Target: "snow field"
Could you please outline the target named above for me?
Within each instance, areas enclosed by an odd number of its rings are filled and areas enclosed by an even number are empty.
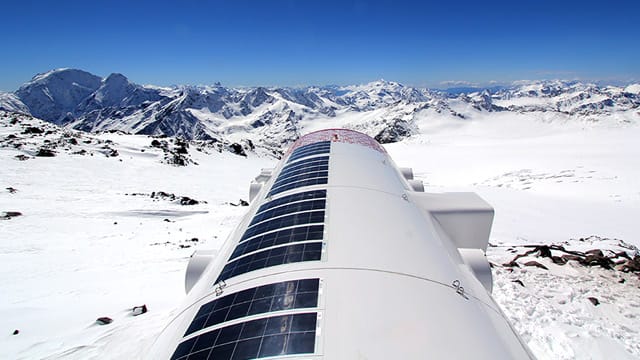
[[[19,161],[14,157],[27,151],[0,146],[0,211],[19,211],[24,215],[0,221],[0,295],[0,359],[104,359],[141,358],[180,305],[184,295],[184,271],[194,248],[218,249],[246,212],[246,208],[229,205],[247,197],[249,182],[264,167],[273,167],[277,160],[250,155],[246,158],[228,153],[202,153],[190,147],[189,154],[199,165],[176,167],[161,163],[163,151],[150,146],[152,137],[106,134],[82,136],[112,142],[120,156],[107,158],[96,144],[82,145],[89,152],[83,156],[60,151],[56,157]],[[494,297],[532,350],[540,359],[639,358],[640,286],[637,275],[596,268],[585,268],[571,262],[560,267],[544,259],[534,258],[550,270],[531,267],[508,268],[501,266],[522,251],[517,246],[556,243],[597,235],[640,245],[640,229],[635,225],[640,215],[640,148],[635,143],[640,131],[637,126],[596,126],[564,119],[544,119],[531,115],[508,116],[493,114],[483,117],[462,106],[455,111],[473,114],[472,120],[455,120],[427,109],[416,122],[421,134],[385,147],[398,166],[412,166],[417,178],[425,182],[427,192],[476,191],[496,209],[488,256],[494,267]],[[337,128],[341,122],[364,125],[380,113],[352,117],[338,114],[339,121],[321,124]],[[164,198],[151,198],[150,193],[161,191],[201,201],[188,207]],[[614,245],[604,240],[589,243],[569,242],[581,251]],[[0,120],[0,139],[20,131]],[[133,318],[131,307],[146,304],[150,312]],[[112,324],[101,326],[94,321],[103,315],[114,319]],[[304,122],[304,134],[322,125]],[[28,141],[43,143],[44,136],[38,135]],[[594,306],[587,298],[598,298],[601,304]]]

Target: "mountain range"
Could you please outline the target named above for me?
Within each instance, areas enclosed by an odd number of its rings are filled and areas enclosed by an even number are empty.
[[[398,83],[381,80],[362,85],[292,88],[276,87],[230,88],[219,85],[159,87],[132,83],[122,74],[114,73],[104,78],[85,71],[73,69],[56,69],[36,76],[13,93],[0,93],[0,109],[28,114],[55,124],[88,132],[115,131],[137,134],[160,135],[199,140],[230,141],[250,140],[254,145],[270,148],[279,148],[297,139],[302,131],[312,124],[316,127],[329,127],[333,124],[362,131],[374,137],[382,143],[398,141],[419,131],[416,119],[430,116],[449,117],[457,121],[471,120],[484,113],[501,112],[524,113],[544,113],[546,119],[550,113],[569,120],[592,122],[610,121],[635,124],[640,118],[640,83],[624,87],[607,86],[571,81],[536,81],[520,83],[507,87],[495,87],[472,92],[453,92],[410,87]]]

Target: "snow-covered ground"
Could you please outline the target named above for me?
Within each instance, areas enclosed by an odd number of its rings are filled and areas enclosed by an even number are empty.
[[[13,125],[0,113],[0,213],[19,212],[23,215],[0,221],[0,358],[129,359],[141,358],[180,304],[184,294],[184,270],[194,248],[218,249],[247,209],[233,204],[247,198],[249,181],[264,167],[272,167],[276,160],[251,154],[247,157],[189,147],[189,157],[199,165],[177,167],[163,163],[164,151],[151,145],[152,137],[113,134],[91,135],[52,130],[52,134],[22,135],[26,123],[42,127],[36,120],[23,120]],[[640,281],[637,274],[578,265],[574,262],[558,266],[546,258],[519,258],[520,267],[502,266],[527,249],[525,245],[569,242],[566,248],[624,250],[631,256],[637,249],[620,247],[613,237],[640,247],[640,182],[640,146],[636,145],[640,130],[637,125],[571,123],[565,119],[551,121],[530,115],[496,114],[456,121],[426,112],[417,123],[421,134],[385,147],[399,166],[411,166],[428,191],[476,191],[497,209],[488,254],[494,266],[494,296],[536,356],[543,359],[640,358]],[[32,157],[45,140],[65,143],[54,157]],[[133,317],[131,307],[146,304],[150,312]],[[180,195],[200,201],[195,205],[180,205]],[[107,315],[114,323],[98,326],[94,320]],[[533,259],[549,269],[522,265]],[[176,200],[156,195],[161,191],[179,196]],[[306,132],[323,125],[306,123]],[[28,155],[29,160],[19,161],[15,155]],[[25,143],[19,150],[13,147],[16,142]],[[115,148],[119,156],[107,156]],[[588,298],[598,298],[597,307]],[[19,137],[8,141],[10,133]],[[72,154],[85,149],[86,154]]]

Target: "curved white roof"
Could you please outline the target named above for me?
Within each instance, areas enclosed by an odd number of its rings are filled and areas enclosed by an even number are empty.
[[[298,140],[270,175],[264,173],[257,180],[265,181],[254,199],[248,213],[217,256],[206,268],[189,293],[186,306],[156,342],[153,358],[195,359],[288,358],[321,359],[415,359],[436,358],[459,359],[516,359],[532,357],[487,291],[490,286],[490,273],[484,256],[494,210],[473,194],[427,194],[416,192],[380,145],[366,135],[351,130],[335,129],[309,134]]]

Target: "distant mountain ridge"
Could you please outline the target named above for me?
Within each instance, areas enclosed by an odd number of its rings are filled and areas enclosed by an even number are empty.
[[[607,86],[561,81],[537,81],[510,87],[497,87],[475,91],[471,89],[457,93],[404,86],[398,83],[381,80],[362,85],[295,88],[268,88],[262,87],[237,89],[220,86],[178,86],[166,88],[133,84],[124,75],[115,73],[103,78],[81,70],[71,69],[57,69],[36,76],[13,93],[0,93],[0,109],[26,113],[52,123],[90,132],[115,130],[138,134],[175,136],[187,139],[210,140],[230,140],[247,139],[258,145],[270,147],[281,147],[295,140],[306,125],[320,122],[333,123],[363,131],[383,142],[398,141],[418,131],[415,121],[416,116],[427,116],[431,113],[443,114],[457,120],[473,118],[474,114],[485,112],[554,112],[569,117],[596,122],[603,116],[621,112],[626,122],[640,120],[640,84],[623,87]],[[352,115],[362,115],[354,122]]]

